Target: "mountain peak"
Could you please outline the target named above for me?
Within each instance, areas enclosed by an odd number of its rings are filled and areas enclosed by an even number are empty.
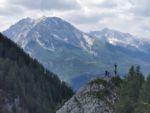
[[[110,31],[110,29],[106,27],[101,30],[103,31]]]
[[[100,31],[94,31],[90,33],[91,35],[96,37],[100,39],[105,43],[106,42],[111,44],[115,46],[118,45],[116,46],[126,47],[130,47],[135,49],[140,48],[138,47],[142,45],[140,44],[142,44],[140,39],[139,38],[128,33],[121,32],[116,30],[114,30],[107,28],[105,28]]]
[[[128,33],[124,33],[117,30],[115,30],[108,28],[104,28],[99,32],[104,33],[105,33],[109,34],[107,33],[112,34],[125,34],[128,35],[126,34],[130,35]]]
[[[39,18],[32,18],[28,17],[24,18],[17,22],[19,24],[25,24],[30,23],[34,23],[34,25],[39,23],[42,22],[46,22],[44,21],[49,22],[53,22],[55,23],[58,22],[56,23],[61,22],[66,22],[66,21],[58,17],[49,17],[43,16]]]
[[[21,25],[26,24],[30,24],[34,23],[34,19],[30,18],[31,17],[27,17],[25,18],[24,18],[17,22],[17,24]]]
[[[43,16],[39,18],[36,19],[52,19],[59,20],[63,20],[59,17],[54,16],[52,17]]]
[[[54,16],[55,17],[46,17],[52,20],[64,21],[62,18]]]
[[[53,16],[55,17],[48,17],[44,16],[39,18],[33,19],[36,21],[40,20],[41,21],[48,21],[57,22],[55,21],[60,22],[67,22],[61,18],[57,17]]]

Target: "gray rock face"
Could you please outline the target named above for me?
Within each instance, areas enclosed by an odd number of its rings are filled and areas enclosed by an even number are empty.
[[[111,78],[106,78],[100,77],[102,78],[98,78],[90,82],[85,86],[80,89],[68,102],[66,102],[64,106],[55,113],[114,113],[113,105],[117,99],[116,88],[111,80]]]

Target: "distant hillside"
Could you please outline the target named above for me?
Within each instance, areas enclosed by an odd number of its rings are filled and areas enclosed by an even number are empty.
[[[0,35],[0,113],[55,113],[56,107],[57,105],[62,103],[73,95],[73,92],[71,88],[67,86],[64,82],[61,82],[55,74],[47,70],[40,64],[35,60],[32,59],[25,53],[18,46],[1,34]]]

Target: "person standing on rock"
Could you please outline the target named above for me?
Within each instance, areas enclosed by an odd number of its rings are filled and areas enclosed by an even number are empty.
[[[117,75],[117,69],[118,65],[116,64],[114,64],[115,70],[114,71],[116,77]]]

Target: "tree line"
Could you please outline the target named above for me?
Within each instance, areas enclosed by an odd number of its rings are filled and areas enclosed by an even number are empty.
[[[140,66],[132,66],[129,71],[127,75],[123,78],[118,90],[118,102],[116,104],[116,112],[119,113],[150,113],[150,74],[148,77],[144,77],[144,76],[140,70]]]

